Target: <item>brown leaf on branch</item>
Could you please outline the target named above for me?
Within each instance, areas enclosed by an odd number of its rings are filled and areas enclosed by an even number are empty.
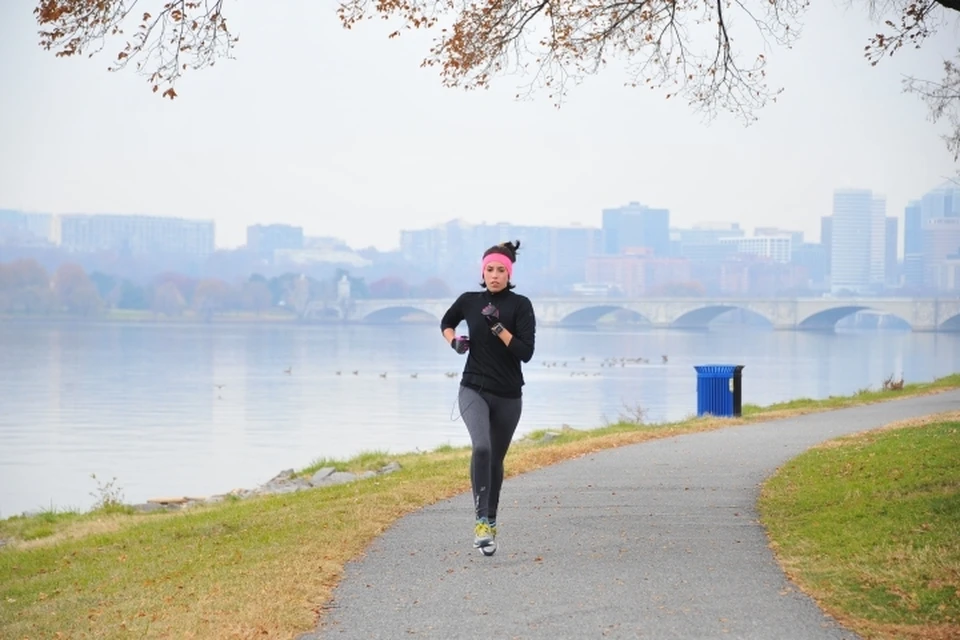
[[[943,78],[938,81],[923,80],[911,77],[904,80],[904,88],[907,92],[916,94],[926,103],[933,122],[945,121],[949,128],[947,133],[942,136],[948,149],[952,154],[955,162],[960,161],[960,49],[955,60],[945,60],[943,64]]]
[[[437,69],[444,86],[474,89],[489,87],[495,76],[510,73],[526,75],[527,84],[518,96],[529,96],[541,88],[559,106],[572,86],[605,68],[613,58],[627,63],[626,86],[660,88],[671,99],[684,97],[694,108],[712,116],[718,109],[726,109],[751,122],[755,112],[782,91],[767,84],[767,59],[763,51],[741,53],[734,48],[733,29],[757,31],[766,45],[790,46],[800,35],[799,21],[810,0],[341,0],[336,14],[347,30],[372,17],[396,21],[386,34],[389,40],[398,37],[403,29],[433,30],[434,38],[420,65]],[[223,0],[39,0],[35,13],[40,28],[40,45],[60,57],[101,51],[108,36],[122,36],[125,23],[141,17],[110,70],[123,69],[134,59],[136,71],[146,77],[154,93],[164,86],[161,96],[174,99],[174,84],[185,70],[213,66],[218,58],[230,57],[237,40],[223,15]],[[863,52],[872,66],[906,45],[919,46],[942,25],[948,10],[960,11],[960,0],[865,0],[883,28],[869,40]],[[949,107],[931,107],[934,118],[948,117]],[[150,4],[150,10],[132,14],[135,7]],[[950,150],[960,154],[956,133]],[[916,91],[932,105],[939,104],[921,91]],[[957,105],[958,99],[948,97],[944,105]]]
[[[116,72],[135,60],[137,73],[146,76],[155,93],[161,85],[168,87],[161,95],[172,99],[178,94],[172,89],[186,68],[200,69],[213,65],[218,58],[230,58],[237,38],[229,29],[222,12],[223,0],[155,0],[158,10],[132,14],[139,0],[41,0],[33,11],[40,29],[40,46],[58,57],[68,57],[84,53],[91,55],[101,52],[108,37],[122,35],[125,22],[141,17],[133,35],[117,55],[116,62],[107,69]]]

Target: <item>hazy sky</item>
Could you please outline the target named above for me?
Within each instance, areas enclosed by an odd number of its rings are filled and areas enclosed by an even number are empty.
[[[907,73],[940,79],[942,61],[960,41],[956,20],[920,51],[906,51],[872,69],[861,55],[874,26],[867,19],[865,3],[817,2],[806,15],[803,36],[794,49],[771,51],[771,81],[787,89],[778,102],[760,112],[760,121],[747,129],[727,114],[707,125],[683,103],[648,90],[623,88],[624,77],[614,68],[575,88],[566,105],[558,111],[544,93],[528,103],[512,99],[524,79],[503,75],[488,92],[443,89],[435,71],[418,67],[429,43],[424,37],[387,40],[388,26],[375,21],[349,33],[340,27],[333,2],[278,0],[267,5],[253,0],[227,0],[228,19],[241,40],[234,59],[186,76],[177,87],[181,97],[172,102],[158,98],[137,74],[105,72],[120,43],[113,42],[96,58],[58,59],[38,48],[32,0],[2,0],[0,16],[0,207],[49,212],[132,213],[209,218],[217,221],[217,245],[234,246],[244,243],[246,226],[260,221],[301,224],[308,234],[340,236],[353,246],[397,247],[400,229],[425,227],[457,217],[473,222],[599,225],[601,209],[635,201],[670,209],[673,226],[735,219],[747,227],[774,225],[803,231],[816,241],[820,216],[829,214],[834,187],[866,187],[887,196],[887,214],[901,216],[907,202],[943,182],[956,168],[919,98],[901,92],[900,78]]]

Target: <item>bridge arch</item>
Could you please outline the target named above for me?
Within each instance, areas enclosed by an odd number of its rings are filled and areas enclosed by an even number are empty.
[[[564,316],[560,320],[561,326],[589,326],[596,325],[601,318],[612,313],[620,311],[626,312],[633,318],[644,323],[650,323],[649,319],[641,314],[624,306],[613,303],[607,304],[597,304],[578,309]]]
[[[361,322],[375,324],[389,324],[399,322],[405,318],[413,314],[424,316],[424,320],[431,318],[438,322],[441,319],[434,314],[431,310],[415,305],[406,305],[401,304],[387,306],[368,312],[361,318]]]
[[[772,327],[774,323],[770,318],[765,315],[745,306],[721,304],[702,307],[683,313],[670,324],[670,328],[687,329],[697,329],[708,330],[711,322],[720,316],[731,311],[742,311],[763,320]]]
[[[945,331],[960,331],[960,313],[947,319],[940,323],[938,330]]]
[[[858,304],[850,304],[831,308],[813,314],[798,322],[797,328],[801,330],[824,331],[830,331],[835,329],[838,322],[861,311],[871,311],[892,316],[896,318],[908,327],[912,326],[907,320],[898,315],[866,305]]]

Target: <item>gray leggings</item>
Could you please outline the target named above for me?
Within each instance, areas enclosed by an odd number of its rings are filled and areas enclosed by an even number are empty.
[[[493,521],[496,517],[504,471],[503,463],[521,415],[522,398],[506,398],[461,386],[458,399],[461,414],[472,441],[472,453],[470,469],[476,515],[477,519],[485,517]]]

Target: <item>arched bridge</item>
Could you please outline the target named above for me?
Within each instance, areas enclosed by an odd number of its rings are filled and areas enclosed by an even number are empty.
[[[714,318],[730,310],[743,309],[766,319],[776,330],[831,330],[842,318],[864,310],[893,315],[904,321],[915,331],[960,331],[960,298],[783,298],[761,299],[752,298],[730,299],[669,298],[619,299],[601,298],[533,298],[539,326],[564,326],[593,325],[604,315],[620,310],[626,310],[660,328],[705,328]],[[426,313],[439,321],[453,299],[365,299],[352,301],[347,305],[330,306],[311,302],[304,314],[307,319],[323,318],[365,322],[393,322],[413,313]]]

